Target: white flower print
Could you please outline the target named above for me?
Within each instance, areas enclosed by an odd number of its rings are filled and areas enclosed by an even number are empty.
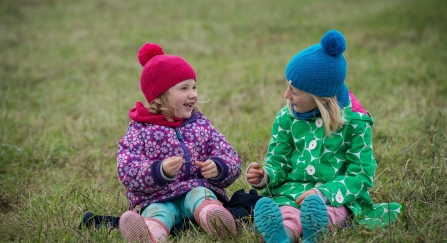
[[[134,136],[130,135],[126,135],[123,139],[122,142],[125,146],[126,147],[130,147],[133,145],[131,144],[135,144],[136,140],[135,141]]]
[[[211,135],[211,137],[213,141],[213,142],[217,142],[221,140],[221,135],[219,133],[215,132],[214,131]]]
[[[204,142],[206,140],[207,136],[207,131],[205,129],[201,128],[197,130],[197,140],[201,142]]]
[[[306,170],[309,175],[314,175],[315,173],[315,167],[311,165],[307,166]]]
[[[155,132],[153,137],[157,140],[162,140],[164,137],[164,133],[161,132],[161,131],[157,131]]]
[[[335,198],[338,203],[343,203],[344,199],[344,197],[341,192],[340,190],[339,190],[336,195],[335,197],[337,198]]]
[[[126,162],[127,158],[128,158],[126,154],[120,153],[117,157],[117,162],[121,164],[122,163]]]
[[[173,149],[171,145],[172,144],[166,143],[168,142],[163,142],[160,149],[163,153],[167,154],[171,152]]]
[[[169,149],[167,147],[163,146],[160,148],[160,150],[163,154],[167,154],[169,151]]]
[[[137,170],[135,169],[129,169],[128,172],[128,176],[133,177],[137,174]]]
[[[179,142],[176,134],[175,132],[173,133],[169,133],[168,136],[168,143],[173,144],[178,144]]]
[[[149,142],[148,144],[147,142],[146,148],[146,152],[149,158],[153,158],[157,156],[158,156],[159,152],[160,154],[159,147],[156,142]]]
[[[136,180],[132,180],[132,187],[138,187],[139,185],[139,184]]]
[[[182,157],[184,157],[184,152],[182,148],[180,147],[176,147],[178,148],[175,148],[174,152],[175,156]]]
[[[205,151],[205,147],[204,143],[195,142],[197,143],[195,143],[196,151],[200,151],[204,152]]]
[[[186,138],[187,139],[191,141],[194,141],[195,140],[194,137],[193,133],[189,132],[185,133],[184,135]]]

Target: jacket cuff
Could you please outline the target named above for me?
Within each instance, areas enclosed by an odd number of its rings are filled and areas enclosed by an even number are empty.
[[[164,180],[165,180],[169,182],[175,181],[176,177],[177,176],[175,176],[171,178],[165,175],[163,171],[163,167],[162,167],[164,162],[165,161],[163,161],[160,166],[160,173]]]
[[[266,187],[267,183],[269,180],[269,176],[266,170],[264,169],[263,168],[264,172],[264,176],[260,183],[256,185],[253,185],[252,183],[252,187],[256,189],[262,189]]]
[[[163,174],[162,170],[162,166],[163,161],[155,161],[152,165],[151,169],[152,171],[153,179],[156,185],[162,187],[166,185],[167,185],[170,180],[169,178],[167,179],[164,178],[168,178]]]
[[[267,172],[264,167],[263,169],[264,173],[264,177],[263,178],[259,184],[251,184],[248,180],[246,177],[247,184],[248,183],[254,188],[258,190],[262,189],[266,187],[268,180],[269,182],[269,177]],[[246,175],[252,164],[256,163],[257,162],[252,162],[246,169]]]
[[[327,197],[323,194],[321,190],[317,188],[312,188],[317,194],[324,202],[326,204],[328,204],[329,201],[328,201]]]
[[[215,182],[220,182],[224,180],[227,176],[229,172],[228,168],[226,164],[221,158],[217,157],[210,157],[209,159],[215,162],[217,167],[219,167],[221,171],[219,175],[215,178],[209,178],[210,181]]]

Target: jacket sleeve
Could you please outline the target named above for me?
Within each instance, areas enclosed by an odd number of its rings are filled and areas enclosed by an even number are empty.
[[[267,187],[275,187],[282,184],[285,180],[288,174],[292,168],[290,165],[290,155],[292,151],[293,145],[292,146],[293,139],[290,132],[287,132],[291,127],[289,119],[288,114],[283,108],[277,115],[273,124],[272,129],[272,136],[270,142],[268,146],[268,150],[264,160],[264,168],[268,173],[269,179]]]
[[[117,161],[117,170],[119,178],[126,188],[134,193],[142,193],[147,194],[159,190],[169,182],[162,177],[160,168],[162,161],[160,160],[150,160],[145,155],[143,138],[142,134],[146,128],[140,124],[132,121],[129,125],[127,133],[123,137],[118,144]]]
[[[240,157],[230,143],[226,140],[225,136],[218,131],[209,123],[210,135],[210,139],[207,148],[209,156],[209,159],[213,160],[221,170],[220,175],[216,178],[208,179],[209,182],[219,187],[226,188],[230,186],[239,176],[241,173],[241,165],[242,161]]]
[[[331,206],[340,206],[362,197],[369,197],[368,191],[373,185],[376,167],[377,166],[373,152],[371,135],[372,131],[371,123],[368,121],[364,121],[356,118],[346,125],[347,129],[345,142],[350,144],[349,148],[346,152],[345,157],[345,161],[346,169],[344,174],[340,175],[318,187],[325,195],[328,199]]]

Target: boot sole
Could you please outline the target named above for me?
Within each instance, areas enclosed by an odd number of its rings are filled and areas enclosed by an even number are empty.
[[[300,219],[302,223],[303,229],[303,243],[311,242],[315,242],[316,238],[322,234],[322,233],[327,232],[328,224],[328,215],[326,206],[322,199],[317,195],[308,195],[304,200],[301,207],[300,212]]]
[[[149,230],[143,218],[137,213],[132,211],[128,211],[121,216],[119,223],[119,229],[123,237],[127,242],[152,243],[152,242]]]
[[[236,228],[236,224],[234,218],[230,212],[224,208],[223,207],[221,208],[212,210],[209,214],[207,218],[208,218],[207,223],[208,229],[210,230],[210,234],[217,236],[225,237],[226,236],[235,236],[237,233]]]
[[[258,200],[255,206],[254,211],[254,219],[256,227],[259,232],[263,238],[265,242],[286,243],[290,243],[284,229],[282,214],[278,206],[272,199],[264,197]]]

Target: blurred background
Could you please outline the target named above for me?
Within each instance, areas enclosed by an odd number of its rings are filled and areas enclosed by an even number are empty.
[[[443,0],[343,0],[337,1],[315,0],[244,0],[222,1],[193,0],[189,1],[159,0],[133,1],[111,0],[1,0],[0,5],[0,242],[124,242],[119,233],[103,229],[87,232],[77,230],[84,213],[89,210],[99,214],[120,216],[127,208],[124,190],[116,175],[116,156],[117,143],[126,131],[129,120],[127,112],[138,101],[145,101],[139,87],[139,76],[142,68],[137,59],[138,50],[146,42],[158,43],[167,54],[180,55],[195,68],[200,99],[200,109],[237,150],[246,165],[253,161],[262,161],[270,138],[270,129],[276,113],[286,104],[283,95],[286,89],[284,74],[286,64],[298,51],[318,42],[327,30],[336,29],[344,34],[348,45],[344,55],[348,63],[347,85],[374,118],[373,141],[378,166],[372,194],[374,202],[396,201],[404,205],[404,211],[398,221],[389,228],[372,231],[356,227],[333,233],[326,240],[332,242],[443,242],[447,236],[447,98],[447,2]],[[192,230],[172,239],[171,242],[217,242],[214,238]],[[243,228],[240,237],[227,242],[259,242],[258,235]],[[229,194],[241,188],[250,189],[243,176],[227,190]]]

